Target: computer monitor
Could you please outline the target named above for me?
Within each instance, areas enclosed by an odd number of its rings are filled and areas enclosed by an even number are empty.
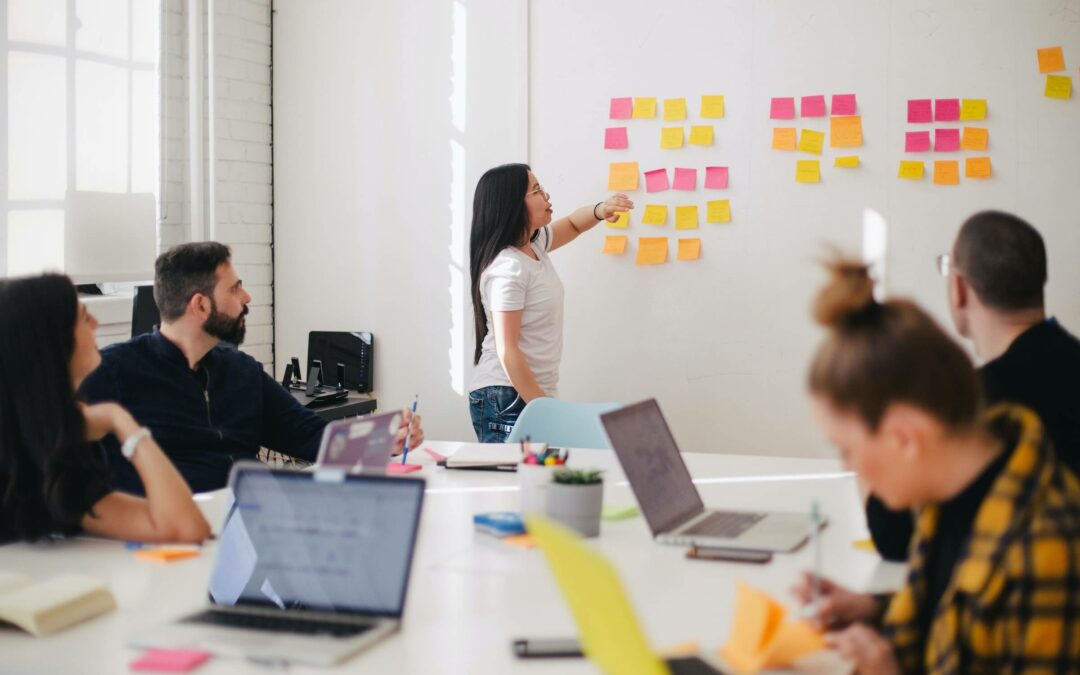
[[[310,331],[309,336],[307,362],[308,373],[317,360],[321,362],[324,384],[331,386],[336,384],[337,363],[344,364],[344,387],[363,393],[373,392],[373,334],[366,332],[334,331]]]
[[[133,302],[132,315],[132,328],[131,333],[132,337],[152,332],[154,327],[160,323],[160,314],[154,298],[152,284],[151,285],[137,286]]]

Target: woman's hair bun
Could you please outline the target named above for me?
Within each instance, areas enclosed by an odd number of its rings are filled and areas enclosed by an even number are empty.
[[[827,283],[818,294],[812,306],[812,314],[815,321],[828,328],[837,328],[846,324],[876,307],[876,302],[873,297],[874,283],[869,274],[869,268],[866,264],[850,259],[837,256],[824,263],[830,277]]]

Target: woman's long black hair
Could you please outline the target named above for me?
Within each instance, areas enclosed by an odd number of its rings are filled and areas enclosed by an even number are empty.
[[[77,526],[94,495],[100,495],[104,463],[85,440],[85,421],[76,401],[70,365],[75,348],[75,332],[79,314],[77,292],[67,276],[53,274],[0,282],[0,514],[18,539],[34,541],[61,529]]]
[[[489,330],[480,291],[480,276],[501,251],[508,247],[519,246],[528,232],[530,226],[524,200],[529,187],[528,180],[529,166],[525,164],[506,164],[487,170],[479,180],[475,191],[470,239],[471,294],[474,312],[475,343],[474,364],[478,364],[482,350],[482,344]]]

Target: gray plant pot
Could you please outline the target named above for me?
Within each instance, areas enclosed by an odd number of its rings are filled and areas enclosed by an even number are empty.
[[[603,483],[585,485],[579,484],[562,484],[553,482],[547,488],[545,509],[548,517],[563,524],[587,537],[599,536],[603,499]]]

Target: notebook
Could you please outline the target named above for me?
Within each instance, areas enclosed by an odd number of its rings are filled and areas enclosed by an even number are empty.
[[[0,572],[0,621],[8,622],[37,637],[49,635],[116,608],[115,599],[105,584],[97,579],[78,575],[64,575],[45,581],[35,582],[24,575]]]
[[[547,443],[504,443],[500,444],[462,443],[458,449],[438,464],[448,469],[515,470],[523,458],[523,448],[538,454],[547,449]]]

